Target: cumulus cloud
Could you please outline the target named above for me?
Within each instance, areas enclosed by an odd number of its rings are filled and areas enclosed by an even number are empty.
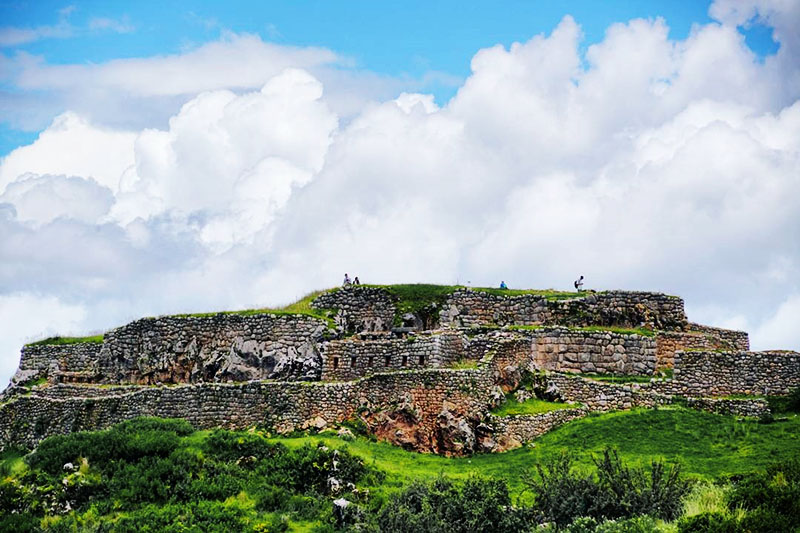
[[[14,206],[17,220],[40,224],[49,222],[60,217],[70,218],[89,223],[96,223],[107,213],[114,202],[114,197],[110,189],[101,186],[91,179],[61,176],[39,176],[28,173],[7,186],[4,193],[0,197],[0,201]]]
[[[18,148],[2,159],[0,167],[0,190],[22,175],[31,173],[41,175],[45,174],[79,176],[92,179],[115,192],[118,190],[120,177],[134,163],[132,147],[137,134],[133,132],[114,130],[97,126],[88,122],[85,118],[71,112],[65,112],[55,118],[49,127],[41,133],[33,144]]]
[[[57,334],[65,335],[72,331],[77,331],[85,317],[85,311],[81,306],[64,304],[56,298],[28,293],[15,293],[11,294],[0,294],[0,354],[4,354],[0,359],[0,387],[4,388],[16,369],[20,349],[24,343]]]
[[[199,80],[210,62],[191,60],[239,46],[257,51],[248,60],[259,66],[265,44],[249,37],[211,45],[184,64],[178,57],[133,60],[77,71],[111,87],[116,83],[143,94],[202,90],[175,105],[162,127],[113,129],[75,111],[61,116],[30,146],[18,149],[0,163],[0,285],[28,293],[45,294],[87,310],[82,328],[103,327],[143,314],[282,304],[313,289],[336,284],[345,270],[368,282],[428,281],[493,285],[503,279],[515,286],[567,288],[576,275],[585,274],[589,288],[660,290],[685,296],[691,320],[753,330],[754,347],[797,347],[796,330],[800,243],[800,89],[794,82],[800,60],[777,14],[794,17],[794,8],[757,1],[742,14],[724,1],[711,9],[718,22],[696,27],[685,40],[671,40],[664,20],[635,20],[609,27],[604,40],[581,52],[581,26],[568,16],[550,33],[508,47],[496,46],[476,52],[471,74],[451,101],[439,107],[430,95],[400,90],[379,102],[362,99],[345,120],[318,68],[298,58],[272,61],[258,74],[230,66],[229,79]],[[777,55],[760,60],[748,49],[738,27],[757,15],[772,24],[781,46]],[[185,79],[155,90],[148,85],[169,62],[186,69]],[[29,83],[57,84],[76,75],[67,69],[51,80],[49,66],[27,71]],[[145,81],[123,80],[139,71]]]

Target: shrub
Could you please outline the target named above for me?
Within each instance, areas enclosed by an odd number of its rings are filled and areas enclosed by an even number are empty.
[[[535,494],[535,507],[546,519],[564,527],[583,515],[597,520],[635,517],[641,515],[648,515],[669,520],[677,518],[682,510],[681,500],[689,491],[689,483],[681,479],[679,467],[669,468],[661,462],[654,461],[649,472],[628,467],[621,462],[616,451],[606,449],[599,460],[595,460],[596,475],[582,475],[573,471],[571,455],[563,454],[543,464],[536,464],[536,474],[529,473],[523,477],[523,481]]]
[[[749,511],[758,511],[751,520],[759,520],[758,516],[770,514],[776,517],[788,517],[791,527],[800,527],[800,460],[795,459],[790,461],[774,464],[768,467],[765,473],[759,472],[748,474],[735,484],[729,498],[728,504],[730,508],[740,507]],[[754,513],[747,513],[749,517]]]
[[[188,422],[181,420],[167,420],[155,418],[141,418],[121,423],[108,430],[76,433],[52,436],[41,442],[37,449],[25,459],[32,468],[38,468],[52,475],[61,474],[64,464],[77,461],[79,457],[88,458],[91,464],[103,465],[115,461],[134,462],[144,457],[155,456],[166,457],[179,445],[179,437],[194,431]]]
[[[444,477],[429,484],[415,483],[386,503],[377,515],[377,525],[381,531],[391,531],[400,533],[424,531],[433,533],[442,532],[452,533],[469,532],[498,531],[510,532],[527,530],[532,513],[526,509],[516,509],[512,507],[506,484],[502,481],[471,478],[459,486]]]
[[[738,533],[740,530],[737,525],[736,520],[725,513],[717,512],[706,512],[678,520],[678,533]]]

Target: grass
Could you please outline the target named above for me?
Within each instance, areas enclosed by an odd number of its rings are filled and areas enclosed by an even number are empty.
[[[678,408],[653,410],[642,409],[591,415],[559,427],[536,440],[534,448],[529,446],[498,454],[485,454],[459,458],[449,458],[406,451],[386,443],[373,442],[360,437],[352,441],[346,441],[330,434],[295,437],[278,437],[270,439],[293,447],[322,442],[329,446],[344,447],[387,473],[386,482],[378,491],[397,489],[416,479],[433,480],[441,473],[460,480],[475,474],[507,480],[515,497],[523,493],[520,474],[541,460],[565,452],[577,452],[577,464],[586,468],[591,466],[591,455],[597,456],[608,446],[619,449],[620,457],[631,464],[646,466],[655,458],[682,464],[682,472],[696,478],[710,480],[719,476],[743,473],[762,468],[776,461],[791,459],[800,455],[800,416],[794,415],[782,422],[761,424],[753,420],[737,421],[736,417]]]
[[[506,289],[479,287],[476,287],[472,289],[477,292],[481,292],[491,294],[497,296],[522,296],[526,295],[541,296],[548,300],[559,300],[580,298],[584,297],[587,293],[583,293],[564,291],[559,291],[552,289]]]
[[[574,375],[586,378],[607,383],[615,383],[619,384],[632,383],[650,383],[651,379],[657,376],[652,375],[630,375],[608,374],[583,373]]]
[[[463,370],[468,369],[475,369],[479,368],[479,361],[475,360],[471,360],[463,359],[464,360],[455,361],[447,365],[446,368]]]
[[[329,311],[325,310],[316,309],[311,306],[311,302],[320,295],[328,291],[326,290],[319,290],[308,294],[299,300],[285,306],[277,308],[262,308],[241,310],[180,314],[170,316],[185,318],[197,318],[210,317],[220,315],[236,315],[247,316],[263,314],[290,315],[305,315],[323,319],[332,323]]]
[[[103,342],[104,334],[81,337],[67,337],[57,336],[51,337],[34,342],[26,344],[26,346],[57,345],[68,345],[86,343],[94,343],[98,344]]]
[[[504,403],[491,412],[498,416],[521,415],[534,415],[559,410],[579,407],[578,405],[547,401],[536,398],[532,398],[519,403],[513,395],[509,395]]]
[[[651,337],[655,337],[655,332],[646,328],[627,328],[612,326],[596,326],[574,327],[563,326],[559,325],[555,326],[535,325],[512,325],[505,328],[515,331],[535,331],[545,329],[556,328],[567,329],[571,331],[584,332],[609,332],[630,335],[637,335]]]
[[[34,386],[38,386],[47,383],[47,378],[43,377],[38,378],[34,378],[18,384],[22,387],[30,388]]]
[[[13,477],[17,477],[27,469],[27,465],[24,462],[23,458],[26,452],[17,448],[12,447],[0,453],[0,479],[11,476]]]

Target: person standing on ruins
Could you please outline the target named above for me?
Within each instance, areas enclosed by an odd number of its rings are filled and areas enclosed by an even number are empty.
[[[578,292],[582,292],[583,282],[584,277],[582,274],[578,279],[574,281],[574,284],[575,288]]]
[[[344,277],[343,285],[344,287],[348,287],[351,285],[351,281],[347,272],[346,274],[345,272]]]

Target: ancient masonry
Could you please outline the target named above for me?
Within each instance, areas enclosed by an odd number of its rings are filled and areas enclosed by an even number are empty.
[[[750,352],[747,333],[688,323],[681,298],[654,293],[617,291],[564,294],[455,289],[428,305],[425,313],[400,312],[398,298],[388,287],[356,287],[326,291],[312,301],[313,313],[243,313],[145,318],[105,333],[101,341],[66,344],[37,343],[23,347],[18,371],[0,398],[0,445],[32,446],[49,435],[106,427],[123,420],[143,415],[185,418],[199,428],[243,428],[258,426],[278,432],[322,429],[358,419],[372,434],[409,449],[447,454],[501,451],[533,439],[556,426],[592,412],[672,404],[744,416],[763,416],[769,412],[765,395],[783,395],[800,385],[800,353],[784,351]],[[575,405],[538,415],[497,416],[491,412],[513,394],[522,401],[533,392]],[[643,382],[609,382],[601,376],[651,376]]]

